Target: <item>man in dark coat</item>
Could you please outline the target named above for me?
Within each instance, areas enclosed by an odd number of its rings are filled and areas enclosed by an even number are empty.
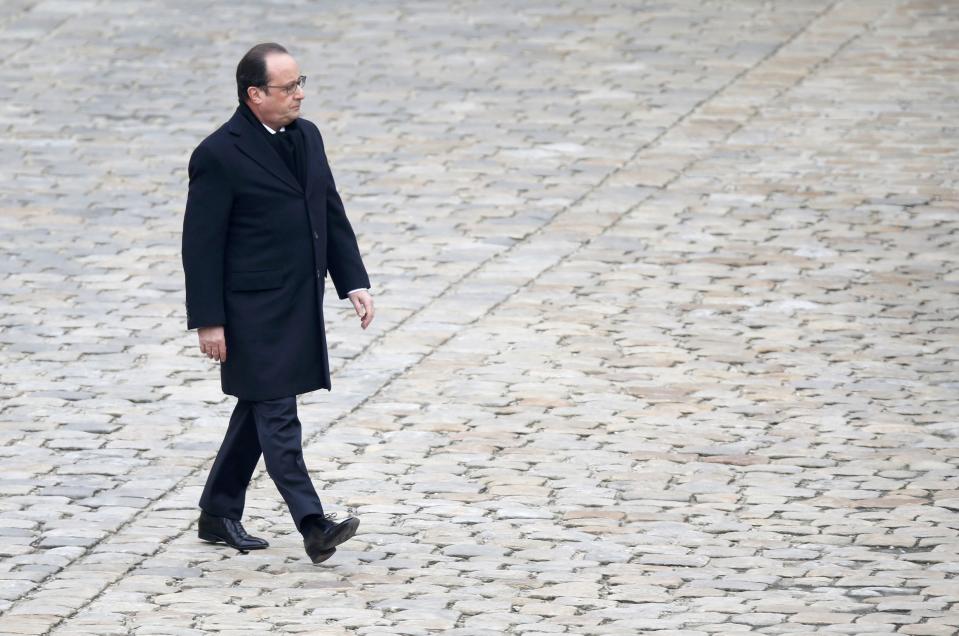
[[[267,548],[267,541],[248,535],[241,524],[246,489],[262,452],[268,472],[288,506],[311,559],[316,564],[332,556],[336,546],[354,535],[360,522],[351,516],[338,524],[325,515],[303,460],[301,426],[296,414],[296,395],[331,386],[322,310],[325,279],[328,271],[340,299],[350,298],[365,330],[374,314],[369,281],[354,234],[334,184],[320,132],[314,124],[299,117],[305,81],[294,58],[279,44],[267,43],[255,46],[241,59],[236,72],[239,106],[231,119],[203,141],[193,152],[189,165],[189,188],[182,238],[188,328],[198,330],[200,351],[220,363],[222,391],[239,399],[200,500],[199,538],[245,550]]]

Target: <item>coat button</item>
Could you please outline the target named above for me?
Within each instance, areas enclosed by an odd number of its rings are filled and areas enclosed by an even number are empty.
[[[321,277],[321,273],[318,268],[316,271],[316,275],[318,279]]]
[[[318,240],[318,233],[316,232],[313,233],[314,239]]]

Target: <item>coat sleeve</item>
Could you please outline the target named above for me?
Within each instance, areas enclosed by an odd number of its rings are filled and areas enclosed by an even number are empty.
[[[327,207],[326,221],[327,225],[327,266],[339,298],[346,299],[349,291],[361,288],[371,288],[370,281],[362,260],[355,234],[346,215],[342,201],[337,191],[331,171],[326,197]]]
[[[202,327],[226,325],[224,302],[224,261],[229,219],[233,198],[231,187],[222,168],[210,151],[202,143],[192,154],[188,167],[189,185],[182,235],[182,260],[185,276],[187,329]]]

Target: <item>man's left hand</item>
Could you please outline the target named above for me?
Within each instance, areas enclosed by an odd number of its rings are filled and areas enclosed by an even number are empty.
[[[361,320],[361,327],[365,330],[373,320],[374,316],[374,307],[372,297],[368,291],[364,290],[360,290],[349,294],[349,298],[353,305],[357,315]]]

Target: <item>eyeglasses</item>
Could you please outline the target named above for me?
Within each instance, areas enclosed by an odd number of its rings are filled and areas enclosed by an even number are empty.
[[[275,88],[280,89],[288,96],[293,95],[297,89],[303,89],[305,85],[307,77],[302,75],[295,81],[285,85],[280,86],[270,85],[264,85],[263,88]]]

